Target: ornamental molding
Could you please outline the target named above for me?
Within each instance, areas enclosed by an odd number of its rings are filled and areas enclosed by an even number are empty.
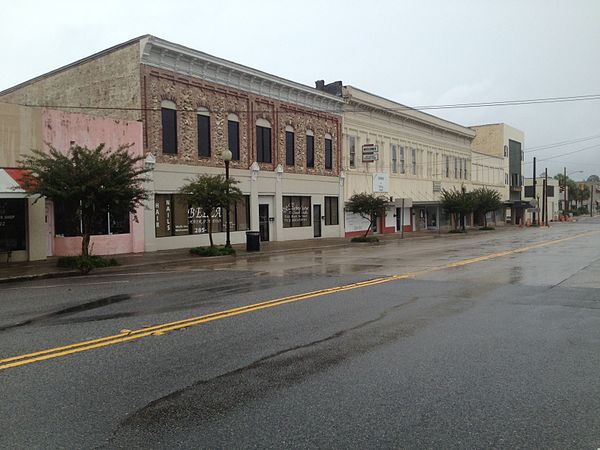
[[[341,98],[322,92],[310,87],[223,59],[192,49],[151,36],[142,42],[141,57],[141,63],[155,68],[167,70],[184,75],[226,86],[237,90],[244,91],[279,101],[336,115],[341,115],[344,102]]]

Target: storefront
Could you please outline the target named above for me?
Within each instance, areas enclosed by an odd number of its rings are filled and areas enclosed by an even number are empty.
[[[44,231],[44,201],[36,202],[28,197],[22,187],[23,170],[15,168],[0,168],[0,262],[36,260],[45,258]]]

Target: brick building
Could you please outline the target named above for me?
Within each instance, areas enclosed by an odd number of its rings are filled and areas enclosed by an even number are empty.
[[[188,206],[187,199],[177,191],[189,179],[201,173],[216,174],[224,173],[223,150],[232,150],[231,176],[237,179],[245,197],[231,210],[231,242],[244,242],[247,229],[260,231],[262,240],[284,240],[343,236],[343,175],[341,171],[341,115],[343,100],[334,95],[147,35],[121,44],[1,92],[0,101],[37,107],[60,109],[123,120],[140,121],[143,125],[143,151],[154,168],[147,185],[153,194],[145,212],[145,247],[146,251],[208,245],[206,218]],[[220,211],[212,220],[217,244],[224,242],[225,225]]]

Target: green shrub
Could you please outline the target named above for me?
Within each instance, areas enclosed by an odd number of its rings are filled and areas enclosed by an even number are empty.
[[[487,226],[483,226],[485,227],[480,227],[479,230],[482,231],[488,231],[495,230],[495,228],[493,227]]]
[[[105,258],[97,255],[85,256],[68,256],[58,257],[57,266],[64,268],[77,269],[84,273],[89,273],[94,268],[98,268],[114,266],[118,266],[119,264],[115,258]]]
[[[449,233],[454,234],[459,234],[466,233],[466,230],[458,229],[453,229],[449,231]]]
[[[190,249],[190,253],[194,255],[205,257],[235,255],[236,253],[234,249],[230,247],[195,247]]]
[[[357,237],[353,237],[351,240],[351,242],[366,242],[370,243],[375,242],[379,242],[379,240],[377,237],[373,236],[359,236]]]

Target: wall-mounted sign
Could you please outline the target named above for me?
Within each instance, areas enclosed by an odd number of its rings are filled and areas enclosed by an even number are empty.
[[[389,175],[386,173],[374,173],[373,176],[373,192],[389,192]]]
[[[364,144],[362,147],[362,161],[365,162],[369,162],[376,161],[379,159],[378,146],[375,144]]]

